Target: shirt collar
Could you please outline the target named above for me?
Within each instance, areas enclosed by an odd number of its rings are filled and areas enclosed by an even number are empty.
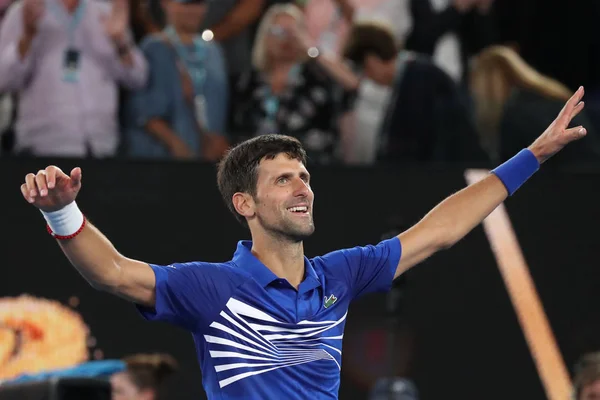
[[[251,250],[252,246],[252,241],[247,240],[243,241],[239,241],[232,261],[239,267],[243,268],[249,272],[260,285],[264,287],[276,280],[279,279],[274,273],[252,254]],[[304,257],[305,267],[305,278],[301,283],[299,287],[299,292],[302,293],[315,288],[321,285],[319,277],[307,257]]]

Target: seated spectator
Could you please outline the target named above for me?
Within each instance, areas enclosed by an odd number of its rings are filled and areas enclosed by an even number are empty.
[[[600,352],[585,354],[578,362],[575,368],[573,385],[574,383],[574,400],[595,400],[600,399]]]
[[[216,161],[229,146],[223,129],[227,118],[228,96],[227,74],[221,49],[217,43],[204,40],[198,31],[207,7],[206,0],[169,0],[164,3],[167,21],[164,31],[147,37],[140,46],[150,65],[150,77],[146,87],[132,94],[127,105],[126,130],[128,154],[134,157],[192,159]]]
[[[355,63],[365,76],[380,85],[392,87],[392,92],[381,129],[380,138],[379,160],[393,162],[483,162],[488,160],[479,145],[474,124],[457,86],[454,81],[428,58],[405,50],[398,50],[390,29],[382,25],[366,22],[357,24],[352,28],[344,53],[347,58]]]
[[[2,24],[0,35],[0,92],[17,92],[19,99],[16,127],[16,152],[38,156],[57,156],[80,157],[88,155],[99,157],[114,156],[119,140],[118,119],[118,82],[130,88],[140,88],[146,83],[147,67],[145,59],[132,42],[128,30],[129,13],[127,0],[114,0],[110,2],[75,0],[22,0],[11,6]]]
[[[258,30],[252,57],[253,69],[247,73],[243,74],[234,91],[232,130],[239,140],[256,135],[275,132],[296,137],[302,142],[313,162],[326,163],[334,161],[338,150],[341,119],[350,109],[353,92],[344,89],[330,74],[317,59],[309,58],[303,39],[305,31],[302,11],[296,6],[279,4],[271,7],[265,15]]]
[[[572,94],[571,90],[559,82],[541,74],[528,65],[514,50],[503,46],[493,46],[483,51],[474,63],[471,78],[471,88],[481,145],[495,162],[501,162],[509,158],[536,138],[554,118]],[[589,122],[585,108],[572,122],[573,126],[582,125],[589,131],[585,140],[574,143],[556,156],[553,165],[560,165],[565,162],[583,162],[600,159],[600,139],[593,124]]]
[[[137,354],[127,357],[123,360],[126,364],[127,368],[125,371],[114,374],[110,378],[112,389],[112,400],[158,400],[162,398],[169,398],[164,393],[164,381],[178,369],[178,364],[171,356],[162,354]]]

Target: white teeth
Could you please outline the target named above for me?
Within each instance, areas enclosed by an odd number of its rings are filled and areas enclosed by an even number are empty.
[[[307,212],[307,207],[305,206],[301,206],[303,207],[294,207],[288,208],[289,211],[294,212]]]

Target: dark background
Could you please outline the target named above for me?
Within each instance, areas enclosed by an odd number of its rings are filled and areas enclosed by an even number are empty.
[[[364,399],[375,378],[395,374],[414,378],[423,400],[450,398],[473,399],[545,399],[543,389],[482,227],[477,228],[455,247],[438,254],[406,274],[393,293],[401,295],[391,319],[388,304],[391,296],[378,294],[365,297],[351,307],[344,340],[341,399]],[[130,257],[156,263],[196,260],[219,261],[230,259],[238,240],[249,238],[249,233],[236,222],[222,203],[216,187],[214,166],[189,163],[142,163],[87,161],[76,164],[83,168],[83,188],[77,201],[90,220],[110,238],[119,251]],[[25,174],[55,163],[67,171],[76,165],[72,160],[0,160],[1,214],[1,262],[0,296],[15,296],[25,293],[58,300],[66,304],[70,296],[80,297],[79,310],[90,328],[105,358],[116,358],[135,352],[168,351],[180,361],[184,370],[171,381],[172,399],[204,399],[191,334],[165,324],[145,322],[127,302],[92,289],[74,270],[46,232],[42,216],[22,199],[19,188]],[[600,175],[593,171],[559,172],[550,169],[540,172],[505,204],[569,371],[582,352],[600,349],[598,241],[597,231]],[[373,243],[413,224],[442,199],[465,186],[464,169],[445,167],[386,169],[311,168],[315,198],[316,235],[305,243],[308,257],[344,247]]]

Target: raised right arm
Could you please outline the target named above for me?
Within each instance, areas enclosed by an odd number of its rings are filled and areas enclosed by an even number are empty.
[[[119,253],[113,245],[97,228],[87,221],[77,206],[75,199],[81,187],[81,169],[75,167],[68,176],[56,166],[50,166],[36,174],[28,174],[21,189],[24,198],[40,210],[64,253],[76,269],[94,288],[115,294],[120,297],[144,306],[153,307],[155,303],[156,278],[152,268],[146,263],[128,258]]]

